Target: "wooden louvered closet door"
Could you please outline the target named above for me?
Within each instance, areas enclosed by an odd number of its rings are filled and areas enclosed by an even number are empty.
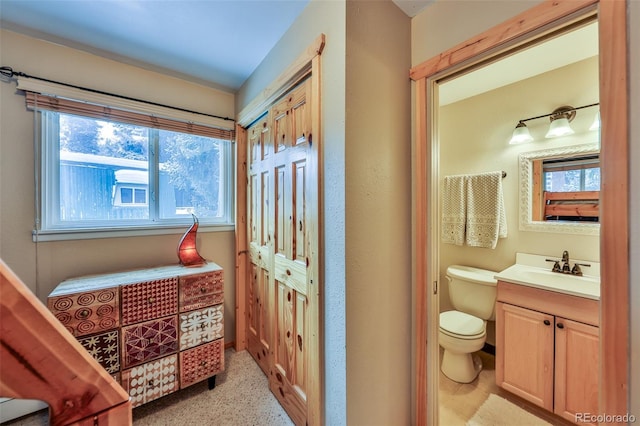
[[[317,221],[317,202],[318,180],[311,140],[311,114],[309,101],[311,89],[311,79],[307,79],[275,103],[266,115],[249,127],[247,134],[248,159],[247,218],[250,262],[249,271],[249,282],[246,300],[248,349],[268,377],[271,389],[296,424],[305,424],[307,420],[307,397],[310,362],[318,362],[318,354],[309,352],[309,330],[318,330],[318,317],[309,312],[317,312],[318,306],[310,307],[310,303],[318,303],[317,298],[309,297],[313,284],[310,268],[313,261],[311,239],[317,237],[308,226],[311,220]]]

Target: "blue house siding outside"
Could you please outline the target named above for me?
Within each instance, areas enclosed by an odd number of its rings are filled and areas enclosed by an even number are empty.
[[[149,219],[148,204],[152,199],[149,193],[148,176],[148,162],[140,160],[121,159],[100,155],[60,152],[60,182],[66,182],[60,185],[60,220],[66,221]],[[176,197],[180,200],[190,200],[188,191],[175,189],[171,183],[169,175],[163,171],[161,164],[159,175],[162,191],[162,217],[175,217],[177,213],[188,213],[189,207],[182,202],[176,207]],[[140,196],[144,192],[145,201],[141,202]]]

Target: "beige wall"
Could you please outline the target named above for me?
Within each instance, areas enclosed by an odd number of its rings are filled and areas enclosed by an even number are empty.
[[[410,84],[407,74],[410,63],[410,19],[390,2],[347,1],[346,124],[346,233],[347,371],[348,407],[347,425],[372,425],[409,424],[411,417],[410,382],[411,314],[411,193]]]
[[[438,0],[412,20],[412,65],[416,65],[459,43],[472,37],[498,24],[539,3],[541,1],[457,0],[459,1]],[[640,344],[640,256],[640,228],[635,218],[640,215],[640,200],[636,194],[640,194],[640,178],[636,167],[630,167],[631,175],[629,190],[631,201],[630,251],[631,293],[630,305],[631,315],[630,327],[631,339],[629,400],[631,412],[640,418]],[[632,77],[640,73],[640,6],[637,1],[627,1],[630,10],[629,16],[630,42],[628,48],[630,56],[630,127],[630,165],[637,164],[640,160],[640,129],[634,117],[640,116],[640,86],[637,79]]]
[[[237,99],[239,111],[284,69],[320,32],[326,34],[326,46],[322,55],[323,187],[323,269],[325,304],[325,347],[324,356],[326,424],[410,424],[410,311],[410,87],[408,77],[410,62],[410,20],[391,2],[312,0],[301,16],[242,88]]]
[[[519,208],[520,188],[518,158],[519,154],[588,143],[598,143],[598,132],[588,131],[597,111],[597,107],[578,111],[572,125],[577,134],[568,137],[551,139],[543,138],[549,123],[548,119],[533,120],[527,123],[535,142],[513,146],[507,143],[516,124],[521,119],[541,115],[549,112],[561,105],[581,106],[598,102],[598,61],[595,57],[442,107],[439,118],[440,179],[448,175],[476,173],[498,170],[506,171],[507,175],[503,180],[503,189],[507,219],[508,238],[499,240],[495,250],[440,243],[441,312],[452,309],[448,296],[448,283],[445,278],[446,268],[452,264],[461,264],[499,271],[515,263],[515,252],[522,252],[560,258],[562,250],[568,250],[572,259],[599,261],[599,236],[593,236],[525,231],[519,231]]]
[[[417,65],[424,61],[433,57],[457,44],[465,41],[510,18],[528,9],[541,2],[540,0],[521,0],[515,1],[493,0],[436,0],[412,20],[411,26],[412,36],[411,44],[412,56],[412,66]]]
[[[299,56],[321,33],[326,35],[326,44],[321,56],[322,134],[322,185],[320,198],[323,223],[323,233],[320,243],[324,266],[320,269],[324,286],[324,351],[321,368],[324,373],[325,423],[335,425],[346,424],[347,408],[346,358],[345,259],[345,125],[345,62],[346,34],[345,27],[346,5],[344,0],[312,0],[302,13],[241,88],[236,98],[237,111],[241,111],[253,99]]]
[[[26,110],[24,96],[16,90],[15,82],[1,82],[0,90],[0,256],[44,303],[52,289],[62,280],[74,276],[177,263],[176,250],[181,234],[122,238],[111,238],[33,243],[31,235],[35,220],[34,199],[34,113]],[[234,95],[95,56],[81,51],[3,30],[0,33],[1,64],[27,74],[117,94],[223,116],[234,116]],[[203,256],[221,265],[225,270],[225,335],[234,339],[235,287],[234,231],[198,233],[198,248]]]
[[[345,293],[346,281],[345,260],[359,262],[357,255],[345,256],[345,196],[346,143],[345,117],[346,9],[344,2],[332,0],[313,0],[302,15],[241,90],[236,99],[239,111],[321,32],[327,34],[327,47],[323,55],[324,185],[323,189],[325,225],[324,245],[325,317],[325,352],[327,424],[346,424],[346,380]],[[123,266],[134,267],[173,262],[176,236],[109,239],[70,243],[43,243],[38,247],[36,264],[36,246],[30,241],[33,222],[33,130],[32,114],[25,111],[23,96],[15,96],[15,85],[2,82],[0,86],[0,255],[42,300],[55,283],[81,266],[97,272]],[[130,96],[187,107],[225,116],[234,114],[233,96],[79,52],[0,31],[0,63],[20,71],[115,92],[122,90]],[[440,0],[411,20],[411,65],[415,65],[535,5],[540,1],[514,1]],[[631,248],[631,325],[632,341],[630,397],[632,412],[640,416],[640,291],[639,285],[640,233],[637,221],[632,221]],[[200,234],[201,253],[225,267],[227,279],[226,319],[232,315],[233,235],[228,233]],[[631,76],[640,74],[640,3],[630,0],[631,56]],[[364,360],[365,368],[372,368],[372,377],[381,370],[404,369],[395,349],[380,343],[372,352],[392,351],[385,357],[391,359],[380,366]],[[636,168],[631,167],[631,217],[638,217],[640,210],[640,177]],[[631,162],[640,163],[640,130],[637,121],[631,120]],[[631,117],[640,116],[640,83],[631,78]],[[409,399],[404,390],[391,389],[381,382],[376,386],[384,387],[393,406],[404,407],[399,398]],[[371,291],[386,292],[389,300],[403,292],[394,280],[385,287],[373,287]],[[360,408],[363,404],[357,387],[349,390],[349,403]],[[394,312],[385,312],[385,306],[374,310],[384,318],[393,318]],[[349,333],[357,332],[364,326],[359,319]],[[375,399],[370,401],[369,408],[388,403]],[[352,354],[363,352],[366,346],[359,345]],[[227,335],[231,335],[229,320],[225,327]],[[364,318],[369,314],[357,312],[355,317]],[[357,289],[351,295],[356,298],[361,290]],[[379,268],[393,268],[386,265],[374,265]],[[371,55],[370,62],[380,60]],[[359,368],[355,375],[363,374]]]

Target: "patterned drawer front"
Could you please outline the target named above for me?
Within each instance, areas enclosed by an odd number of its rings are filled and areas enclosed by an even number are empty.
[[[177,318],[176,315],[146,322],[122,328],[123,354],[123,368],[127,368],[137,364],[152,360],[177,351],[178,347],[177,334]]]
[[[48,299],[48,308],[65,327],[75,336],[82,336],[116,328],[120,325],[119,318],[119,297],[118,288],[114,287],[93,292],[87,292],[61,296],[52,297]]]
[[[182,277],[180,279],[180,312],[184,312],[224,302],[223,301],[223,292],[224,288],[223,275],[223,271],[219,270],[206,273]]]
[[[211,342],[222,337],[224,333],[223,312],[224,305],[220,304],[215,306],[189,312],[179,314],[180,322],[180,350],[187,349],[204,343]]]
[[[122,286],[122,324],[126,325],[161,317],[177,313],[178,278],[173,278],[163,279]]]
[[[224,370],[224,338],[217,341],[194,348],[180,353],[180,384],[182,388],[210,377]]]
[[[122,371],[122,387],[127,391],[131,398],[132,406],[135,407],[163,396],[175,391],[179,389],[178,384],[178,376],[177,355],[172,355],[167,357],[154,361],[126,370]]]
[[[107,372],[113,375],[120,371],[120,354],[119,333],[117,329],[109,332],[81,338],[77,339],[82,345],[100,364]]]

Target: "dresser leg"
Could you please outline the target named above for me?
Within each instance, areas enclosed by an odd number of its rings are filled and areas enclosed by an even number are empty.
[[[215,388],[216,375],[213,376],[208,378],[208,389],[211,390]]]

